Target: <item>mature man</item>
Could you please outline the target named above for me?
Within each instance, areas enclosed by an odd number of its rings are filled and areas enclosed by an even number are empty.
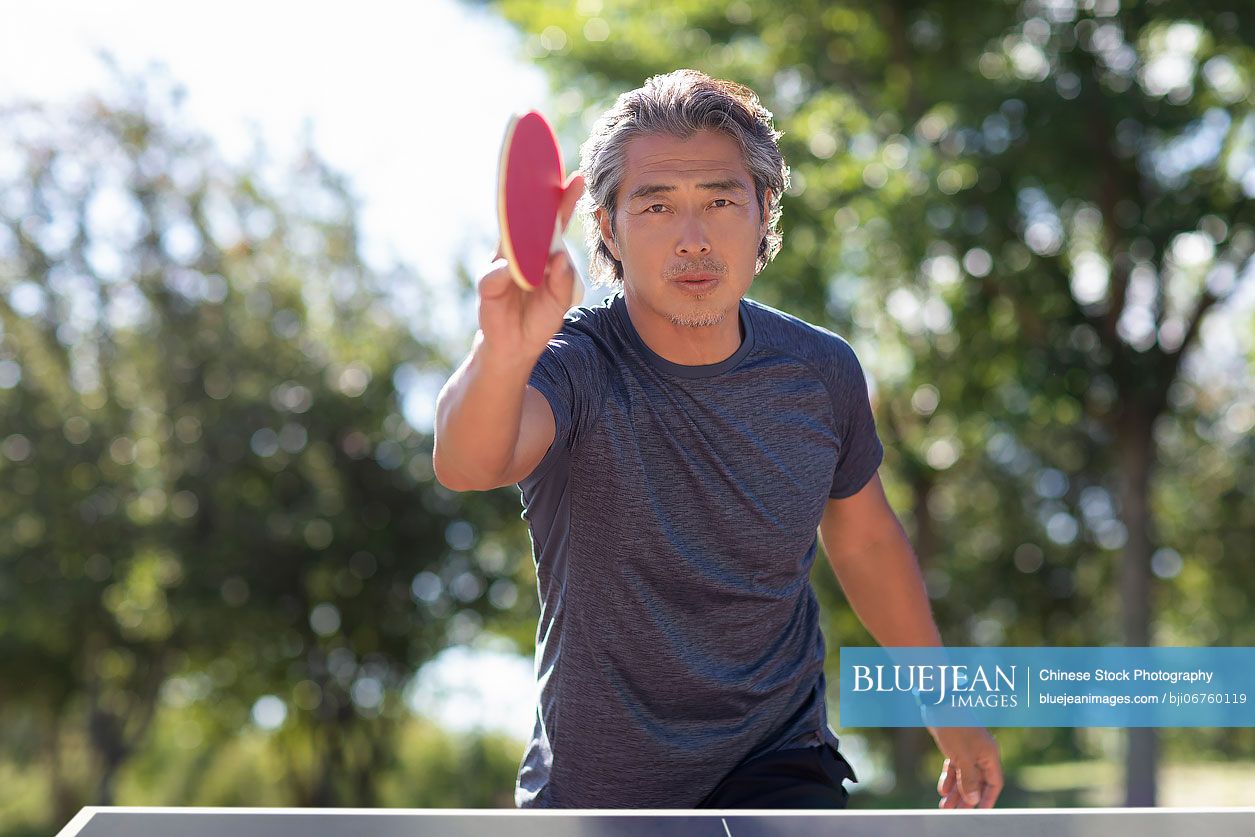
[[[940,646],[916,559],[876,475],[882,457],[860,364],[848,343],[833,333],[744,297],[752,282],[780,248],[779,201],[789,177],[768,112],[748,88],[681,69],[623,95],[594,128],[562,207],[563,224],[584,201],[592,278],[620,289],[597,306],[567,311],[576,275],[567,253],[551,257],[544,287],[523,293],[500,258],[479,281],[479,328],[471,351],[438,398],[434,465],[438,480],[453,490],[483,490],[519,483],[534,546],[541,610],[535,659],[540,695],[535,729],[518,774],[515,802],[522,807],[682,807],[841,808],[848,798],[843,779],[857,781],[826,721],[823,636],[809,575],[819,536],[854,612],[884,646]],[[984,729],[931,729],[946,759],[938,785],[942,807],[991,807],[1003,785],[996,744]]]

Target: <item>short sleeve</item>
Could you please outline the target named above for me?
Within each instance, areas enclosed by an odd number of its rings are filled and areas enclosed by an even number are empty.
[[[830,388],[839,443],[838,459],[829,495],[833,500],[849,497],[861,490],[877,471],[883,459],[883,447],[876,431],[867,384],[862,368],[853,349],[845,340],[838,338],[833,363]]]
[[[535,470],[519,484],[533,483],[544,475],[562,452],[573,450],[592,423],[600,409],[605,380],[605,368],[599,356],[598,342],[568,321],[561,332],[551,339],[532,370],[528,383],[542,394],[549,403],[555,422],[555,440]]]

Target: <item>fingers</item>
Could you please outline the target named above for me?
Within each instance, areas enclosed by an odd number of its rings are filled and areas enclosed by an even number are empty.
[[[958,766],[958,776],[957,783],[960,797],[963,803],[963,807],[974,807],[980,802],[982,785],[981,772],[974,764],[966,763]]]
[[[999,759],[995,758],[989,768],[985,770],[985,784],[977,807],[984,808],[992,808],[1004,785],[1004,779]]]
[[[954,787],[955,777],[950,768],[950,759],[945,759],[942,770],[938,778],[937,789],[939,796],[945,796],[949,794]]]
[[[937,806],[942,809],[951,809],[961,807],[961,801],[957,781],[957,769],[952,760],[947,758],[943,764],[943,768],[938,781],[938,792],[941,797]]]
[[[1000,766],[995,762],[989,765],[971,763],[966,766],[956,765],[947,760],[947,766],[938,782],[938,789],[943,797],[939,804],[939,808],[992,808],[1001,792],[1004,782]]]
[[[508,263],[503,257],[497,257],[492,263],[489,270],[481,276],[478,285],[479,296],[486,299],[499,297],[506,293],[510,292],[512,287],[517,287],[510,272]]]
[[[939,808],[992,808],[1005,784],[996,741],[983,729],[979,729],[943,730],[935,733],[943,752],[952,754],[945,759],[936,787],[940,796]]]
[[[973,765],[963,768],[958,761],[947,758],[937,784],[938,793],[942,797],[937,807],[944,809],[977,807],[983,799],[982,792],[981,771]]]
[[[569,253],[564,247],[549,256],[541,289],[563,312],[581,303],[584,296],[584,287],[573,264]],[[511,273],[508,260],[499,255],[478,281],[478,293],[481,299],[494,299],[523,290],[514,279]]]
[[[977,808],[992,808],[997,800],[1003,786],[1001,781],[987,783],[983,788]]]

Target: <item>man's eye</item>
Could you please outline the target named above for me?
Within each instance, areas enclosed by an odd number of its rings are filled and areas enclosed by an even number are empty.
[[[666,205],[660,204],[654,204],[649,206],[645,210],[645,214],[661,214],[667,210]],[[733,205],[730,199],[721,199],[716,199],[711,203],[718,205],[716,208],[721,208]]]

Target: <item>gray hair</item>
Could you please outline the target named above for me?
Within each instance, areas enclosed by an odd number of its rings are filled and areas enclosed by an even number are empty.
[[[593,284],[623,285],[623,267],[602,240],[595,213],[601,207],[610,215],[612,236],[619,189],[625,177],[626,147],[633,138],[653,134],[668,134],[684,140],[703,128],[723,131],[740,145],[754,184],[760,215],[768,221],[767,233],[759,243],[755,271],[756,275],[772,260],[780,248],[780,199],[789,182],[789,170],[776,143],[782,134],[772,127],[772,113],[762,106],[756,94],[747,86],[713,78],[697,70],[682,69],[649,78],[642,87],[622,94],[598,120],[581,149],[580,167],[587,188],[577,207],[585,221],[585,237],[590,256],[589,271]],[[763,206],[766,190],[771,190],[770,206]]]

